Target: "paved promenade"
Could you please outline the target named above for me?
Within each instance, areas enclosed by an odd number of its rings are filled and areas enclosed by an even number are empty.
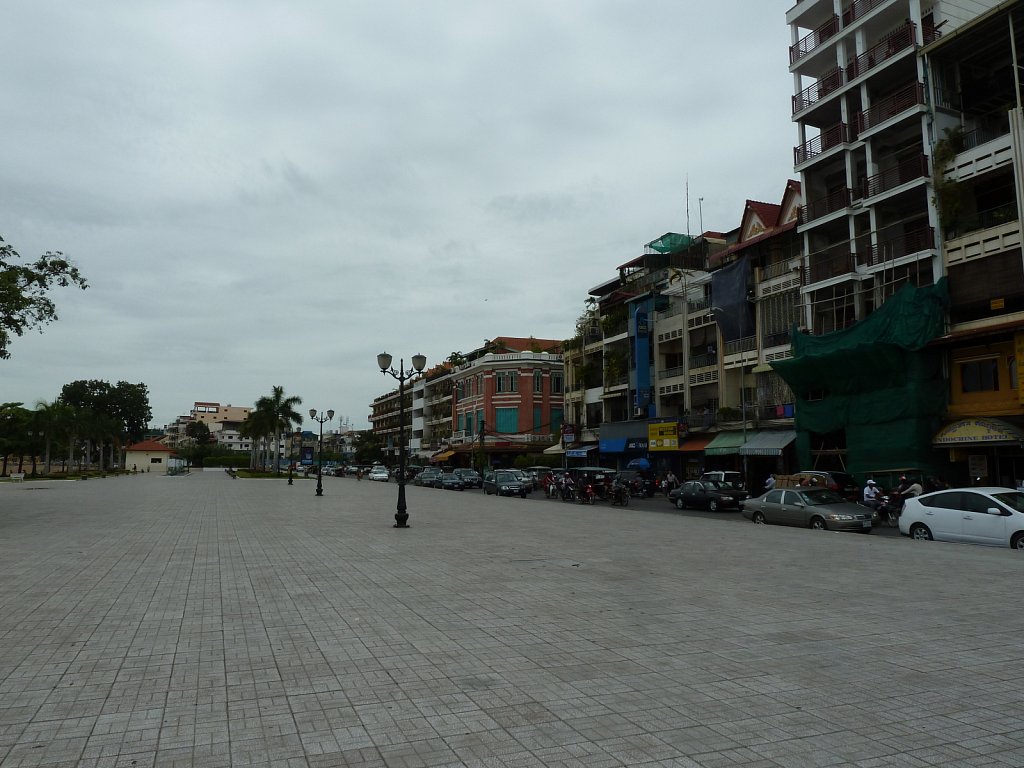
[[[156,475],[98,480],[0,485],[0,766],[581,766],[775,767],[832,766],[1024,766],[1024,557],[1013,551],[729,523],[658,509],[588,507],[409,487],[410,530],[392,529],[397,485],[325,477],[325,497],[315,498],[313,482],[233,480],[220,471],[173,478]]]

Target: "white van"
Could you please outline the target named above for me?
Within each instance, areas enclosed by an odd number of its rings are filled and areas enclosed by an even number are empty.
[[[701,481],[715,481],[727,483],[736,488],[743,489],[745,486],[741,472],[736,471],[709,471],[702,474],[699,479]]]

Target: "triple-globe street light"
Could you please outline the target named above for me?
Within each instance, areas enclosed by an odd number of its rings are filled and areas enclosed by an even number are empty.
[[[377,357],[377,363],[382,373],[390,375],[399,382],[399,466],[398,481],[399,487],[395,528],[408,528],[408,517],[405,492],[406,478],[405,439],[404,431],[405,419],[404,386],[406,381],[422,371],[426,363],[426,357],[421,354],[413,355],[411,359],[412,368],[407,371],[404,367],[404,359],[401,359],[398,371],[392,365],[392,355],[382,351]]]
[[[322,482],[322,465],[323,443],[323,424],[334,418],[334,412],[331,408],[325,413],[321,413],[318,417],[316,409],[309,409],[310,418],[320,424],[319,439],[319,450],[317,472],[317,483],[315,495],[319,497],[323,495]]]

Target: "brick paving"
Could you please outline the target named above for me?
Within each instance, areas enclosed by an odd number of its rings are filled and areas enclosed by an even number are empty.
[[[315,498],[313,482],[233,480],[220,471],[173,478],[156,475],[85,481],[0,485],[0,766],[586,766],[686,766],[690,768],[840,766],[1024,766],[1024,613],[1020,610],[1024,557],[1013,551],[738,524],[640,505],[624,510],[409,487],[411,530],[392,529],[397,486],[325,477],[325,497]]]

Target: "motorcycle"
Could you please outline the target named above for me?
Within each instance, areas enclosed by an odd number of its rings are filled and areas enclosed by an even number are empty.
[[[563,502],[570,502],[576,500],[576,490],[574,484],[569,480],[563,480],[559,484],[559,493],[560,497]]]
[[[610,496],[612,505],[628,506],[630,499],[630,491],[628,485],[624,483],[617,483],[613,484]]]
[[[879,495],[879,503],[875,511],[878,517],[879,522],[893,528],[898,527],[899,523],[899,517],[902,510],[903,500],[900,495],[894,493]]]
[[[581,488],[579,494],[579,502],[582,504],[594,504],[596,499],[596,493],[593,484],[590,482],[586,482],[581,485]]]

